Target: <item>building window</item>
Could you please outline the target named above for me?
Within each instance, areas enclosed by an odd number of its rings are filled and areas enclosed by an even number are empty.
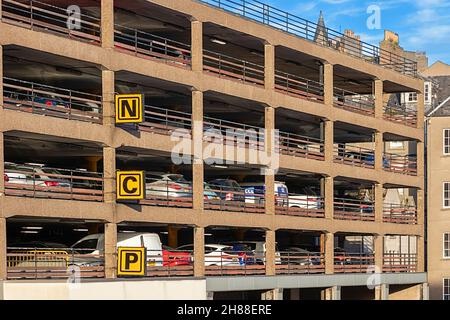
[[[426,103],[430,103],[431,101],[431,96],[430,83],[425,83],[424,98]]]
[[[417,93],[415,92],[411,93],[409,93],[408,98],[408,102],[417,102]]]
[[[450,300],[450,279],[443,279],[443,300]]]
[[[450,129],[444,129],[443,132],[443,151],[444,155],[450,155]]]
[[[446,208],[450,208],[450,182],[444,182],[443,187],[443,207]]]
[[[444,233],[443,244],[443,258],[450,258],[450,233]]]

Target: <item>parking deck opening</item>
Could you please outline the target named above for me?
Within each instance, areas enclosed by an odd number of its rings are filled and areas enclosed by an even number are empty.
[[[337,233],[335,236],[334,261],[334,273],[364,273],[373,272],[375,262],[374,249],[374,239],[373,235],[363,234]]]
[[[102,168],[103,168],[102,148],[94,143],[90,142],[77,141],[21,132],[11,132],[4,135],[5,162],[4,167],[5,192],[6,196],[14,196],[40,198],[103,202],[104,189]]]
[[[373,183],[367,181],[346,179],[338,177],[334,181],[334,219],[346,220],[375,221],[375,210],[374,187]]]

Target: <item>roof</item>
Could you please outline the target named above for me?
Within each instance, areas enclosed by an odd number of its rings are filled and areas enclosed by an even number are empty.
[[[449,76],[450,76],[450,65],[447,64],[441,61],[437,61],[420,74],[426,77]]]

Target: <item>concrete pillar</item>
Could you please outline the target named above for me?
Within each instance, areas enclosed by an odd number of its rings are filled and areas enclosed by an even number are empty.
[[[4,104],[3,97],[3,48],[0,44],[0,110],[3,109],[3,102]],[[0,1],[0,18],[1,16],[1,0]]]
[[[383,95],[383,81],[378,79],[376,79],[373,84],[374,90],[373,89],[375,100],[375,117],[380,119],[383,118],[383,112],[384,114],[383,107],[384,102],[383,100],[384,96]]]
[[[430,300],[429,291],[429,284],[427,283],[423,283],[422,286],[422,300]]]
[[[4,136],[3,132],[0,131],[0,197],[4,196],[5,190],[4,171]]]
[[[192,126],[193,160],[192,174],[193,178],[193,209],[202,211],[204,207],[204,175],[203,152],[203,92],[195,90],[192,93]]]
[[[417,204],[416,202],[417,208],[417,221],[418,225],[422,225],[423,226],[425,222],[425,212],[424,208],[425,204],[424,190],[422,189],[417,189]]]
[[[324,192],[325,218],[328,219],[333,219],[334,213],[334,178],[332,177],[325,177],[324,180]]]
[[[168,246],[174,248],[178,247],[178,232],[180,228],[178,227],[173,226],[169,226],[168,229]]]
[[[7,278],[7,236],[6,219],[2,217],[0,217],[0,280],[6,280]]]
[[[102,97],[103,119],[103,124],[110,126],[115,126],[115,76],[113,71],[109,70],[102,70]]]
[[[104,188],[104,203],[110,203],[114,204],[116,201],[116,150],[111,147],[103,147],[103,166]]]
[[[274,289],[262,293],[261,296],[261,300],[283,300],[283,289]]]
[[[265,52],[265,88],[268,90],[274,90],[275,86],[275,48],[273,45],[269,44],[265,44],[265,48],[264,46]]]
[[[323,289],[321,293],[321,299],[324,300],[341,300],[341,287],[339,286],[334,286],[332,287]]]
[[[265,208],[266,214],[275,215],[275,181],[274,168],[269,166],[265,173]],[[275,126],[275,109],[272,107],[265,107],[265,149],[268,156],[274,156],[275,154],[273,142],[273,138]]]
[[[418,176],[424,178],[425,158],[424,143],[422,142],[417,142],[417,174]]]
[[[191,48],[192,70],[194,71],[203,72],[203,25],[201,21],[195,20],[191,22]]]
[[[114,1],[108,0],[101,0],[101,30],[102,48],[114,48]]]
[[[334,154],[334,125],[333,121],[325,120],[323,123],[324,139],[325,159],[325,161],[333,162]]]
[[[325,274],[334,274],[334,246],[335,248],[334,239],[334,234],[332,233],[326,233],[325,238]]]
[[[201,227],[194,227],[193,231],[194,233],[194,276],[197,277],[203,277],[205,274],[205,241],[204,239],[205,229]]]
[[[102,161],[102,157],[98,156],[89,156],[91,157],[86,157],[87,166],[87,170],[93,172],[97,172],[98,170],[98,163],[101,159]]]
[[[417,239],[417,272],[425,272],[425,238],[422,236],[418,236]]]
[[[266,271],[266,275],[267,275],[271,276],[276,274],[275,263],[276,254],[275,256],[276,248],[276,232],[272,230],[267,230],[265,240],[266,244],[265,261]]]
[[[375,222],[382,223],[383,221],[384,200],[383,197],[384,189],[383,184],[379,183],[376,183],[374,187],[375,203]]]
[[[105,253],[105,278],[110,279],[116,278],[117,260],[117,224],[113,223],[105,223],[105,229],[104,233],[105,241],[104,247]]]
[[[323,78],[324,80],[324,103],[328,106],[333,106],[334,96],[334,78],[333,65],[328,63],[325,63],[323,68],[324,72]]]
[[[382,132],[376,131],[374,134],[375,150],[374,161],[375,161],[374,165],[376,170],[383,170],[383,159],[384,147],[383,134]]]
[[[417,115],[418,127],[419,129],[423,129],[424,127],[424,103],[425,105],[424,98],[424,94],[422,93],[418,93],[417,96]]]
[[[389,300],[389,284],[380,284],[375,287],[375,300]]]
[[[383,265],[384,247],[384,237],[381,235],[375,235],[374,238],[374,249],[375,267],[376,265],[375,272],[377,273],[381,273],[383,269]]]

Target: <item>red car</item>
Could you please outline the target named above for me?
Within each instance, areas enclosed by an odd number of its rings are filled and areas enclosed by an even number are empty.
[[[162,249],[163,257],[163,266],[173,267],[176,266],[186,266],[191,265],[193,260],[192,258],[192,254],[189,252],[178,251],[175,249],[165,246],[163,246],[163,251]]]

